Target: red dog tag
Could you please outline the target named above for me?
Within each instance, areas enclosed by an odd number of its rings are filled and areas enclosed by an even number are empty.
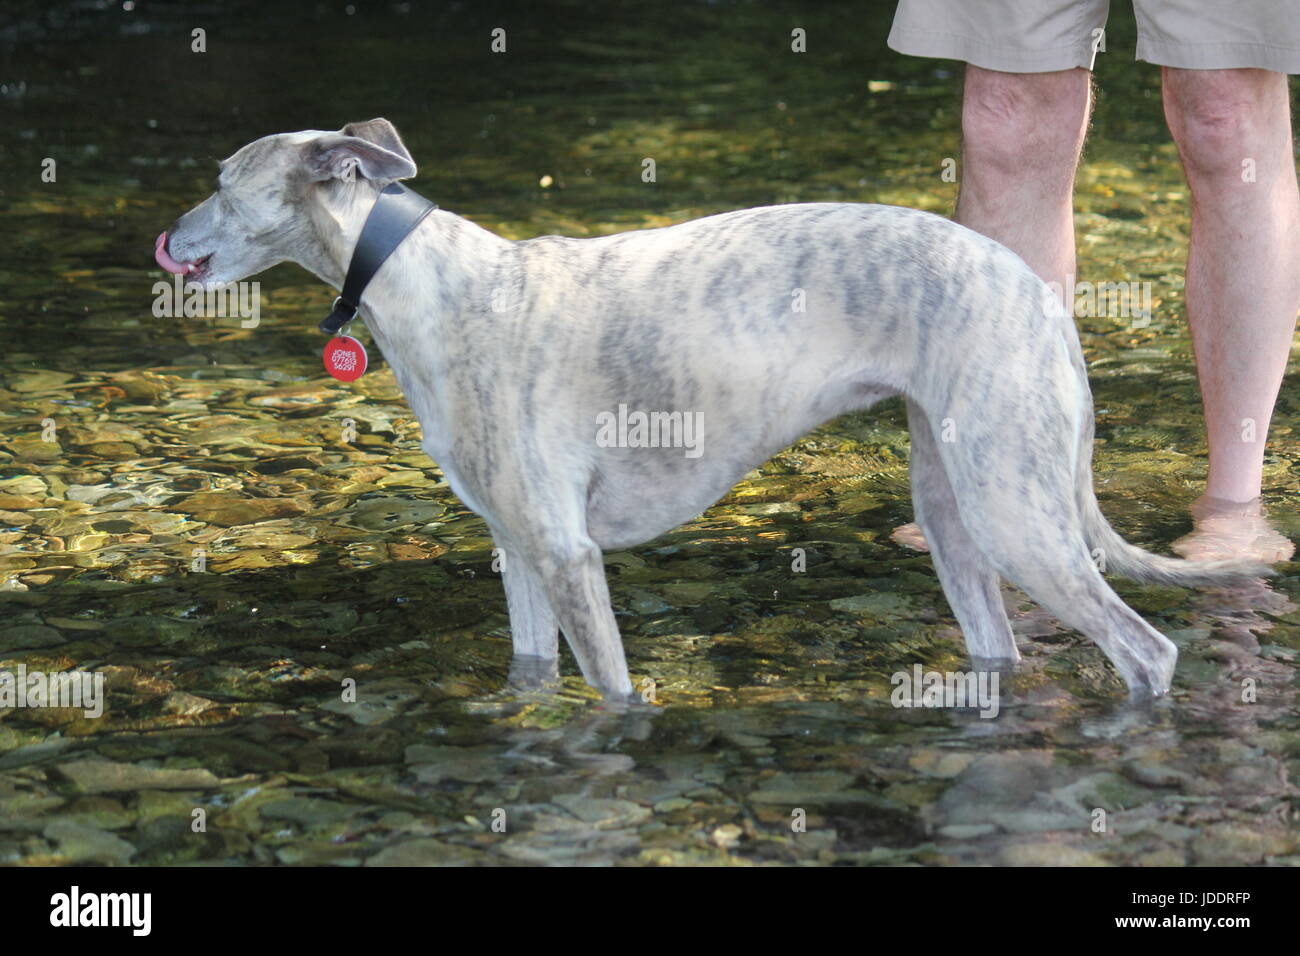
[[[367,369],[367,354],[361,342],[349,336],[336,336],[327,343],[323,356],[325,369],[332,377],[345,382],[352,382],[359,378]]]

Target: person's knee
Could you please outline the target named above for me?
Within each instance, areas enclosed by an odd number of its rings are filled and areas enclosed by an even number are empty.
[[[1164,84],[1164,97],[1167,118],[1189,176],[1241,175],[1244,160],[1261,158],[1259,154],[1276,142],[1285,143],[1284,130],[1289,121],[1284,76],[1261,70],[1234,69],[1230,70],[1166,70]]]
[[[1020,176],[1037,172],[1053,172],[1072,176],[1081,149],[1089,105],[1089,76],[1086,70],[1074,70],[1037,74],[1002,73],[970,67],[967,72],[962,109],[963,148],[968,174],[973,166],[986,172]]]

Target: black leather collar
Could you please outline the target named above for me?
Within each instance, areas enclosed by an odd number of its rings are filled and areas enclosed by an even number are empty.
[[[368,216],[351,258],[341,293],[334,302],[332,312],[318,326],[325,334],[336,335],[343,326],[354,319],[359,309],[361,297],[368,284],[392,252],[437,205],[396,181],[382,190]]]

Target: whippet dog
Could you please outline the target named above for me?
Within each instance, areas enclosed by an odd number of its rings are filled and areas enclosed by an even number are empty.
[[[636,546],[702,513],[746,474],[816,426],[894,395],[905,397],[911,437],[911,480],[915,514],[972,659],[1005,665],[1019,658],[1000,592],[1000,576],[1101,647],[1136,697],[1167,692],[1178,652],[1108,587],[1099,566],[1147,581],[1180,585],[1221,584],[1268,572],[1238,563],[1197,564],[1151,554],[1122,541],[1099,511],[1092,484],[1093,406],[1077,331],[1059,300],[1014,252],[937,214],[874,204],[808,203],[745,209],[670,226],[578,240],[551,236],[511,242],[445,210],[431,211],[397,244],[356,303],[423,429],[423,446],[462,501],[484,518],[502,555],[515,661],[554,671],[562,631],[587,681],[614,700],[633,692],[606,582],[601,551]],[[217,191],[160,235],[155,256],[162,266],[210,289],[291,260],[337,289],[343,285],[363,228],[383,189],[416,175],[416,165],[391,123],[378,119],[341,129],[270,135],[245,146],[221,164]]]

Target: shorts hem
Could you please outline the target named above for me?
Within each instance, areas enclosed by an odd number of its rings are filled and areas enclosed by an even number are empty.
[[[1199,44],[1157,41],[1139,37],[1136,52],[1136,59],[1157,65],[1185,69],[1218,69],[1251,68],[1269,70],[1287,74],[1300,73],[1300,49],[1253,42],[1226,43],[1222,42]]]
[[[984,69],[1016,73],[1035,73],[1059,71],[1075,68],[1091,69],[1093,58],[1091,43],[1048,50],[1019,50],[993,45],[968,36],[895,27],[889,34],[887,45],[895,51],[906,55],[963,61]]]

